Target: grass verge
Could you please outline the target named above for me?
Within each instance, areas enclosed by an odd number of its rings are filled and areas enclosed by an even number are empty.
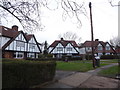
[[[88,62],[89,63],[78,61],[66,62],[60,61],[55,62],[57,63],[56,69],[59,70],[72,71],[77,71],[84,72],[94,69],[92,65],[92,63]],[[102,63],[100,66],[108,65],[109,64]]]
[[[118,63],[118,59],[112,59],[108,60],[100,60],[100,62],[109,63]]]
[[[103,76],[115,78],[116,76],[116,74],[120,74],[120,68],[117,64],[117,66],[114,66],[107,69],[103,70],[99,72],[98,71],[98,75]]]

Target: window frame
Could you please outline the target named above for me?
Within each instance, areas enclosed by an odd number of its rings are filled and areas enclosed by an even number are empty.
[[[63,47],[57,47],[57,51],[63,51]]]
[[[72,47],[67,47],[67,51],[72,51]]]

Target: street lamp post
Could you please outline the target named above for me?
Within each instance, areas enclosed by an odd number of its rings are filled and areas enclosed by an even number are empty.
[[[91,29],[91,40],[92,44],[91,42],[92,54],[93,66],[93,68],[95,68],[95,64],[94,51],[94,39],[93,32],[93,28],[92,15],[92,9],[91,2],[89,2],[90,13],[90,17]]]

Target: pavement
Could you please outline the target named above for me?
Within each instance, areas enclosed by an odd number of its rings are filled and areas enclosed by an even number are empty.
[[[89,73],[93,75],[97,75],[98,72],[102,70],[106,69],[113,66],[118,65],[118,63],[111,63],[113,64],[103,66],[96,69],[95,70],[91,70],[85,73]]]
[[[68,71],[56,71],[56,74],[53,82],[47,84],[42,86],[41,88],[120,88],[120,81],[117,79],[109,78],[105,77],[97,76],[97,74],[100,70],[105,69],[112,66],[116,65],[118,64],[110,64],[112,65],[108,65],[95,69],[96,70],[91,70],[87,72],[83,73],[82,72]]]

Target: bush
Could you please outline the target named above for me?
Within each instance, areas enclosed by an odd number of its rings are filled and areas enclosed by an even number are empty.
[[[39,56],[40,60],[42,58],[53,58],[53,55],[51,54],[40,54]]]
[[[4,59],[6,60],[3,59],[2,72],[2,87],[5,88],[29,88],[35,85],[41,84],[47,81],[49,81],[53,79],[54,78],[56,65],[55,61],[36,61],[20,60],[8,60]]]
[[[104,59],[117,59],[120,58],[116,55],[103,55],[99,58]]]
[[[88,60],[92,60],[92,55],[85,55],[85,59]]]
[[[57,59],[61,61],[65,61],[67,59],[69,61],[70,61],[82,60],[82,57],[74,56],[75,57],[64,55],[63,55],[61,59]]]

